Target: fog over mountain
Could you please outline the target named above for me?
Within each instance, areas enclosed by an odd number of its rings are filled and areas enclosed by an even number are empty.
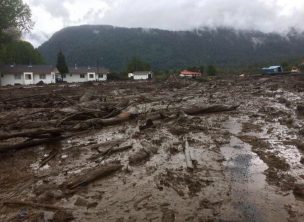
[[[254,64],[258,64],[281,63],[279,62],[303,58],[304,54],[304,34],[293,31],[283,36],[275,33],[264,33],[256,31],[243,31],[225,28],[197,30],[189,31],[172,31],[155,29],[137,28],[123,28],[108,26],[95,25],[95,26],[86,25],[84,26],[68,27],[54,34],[52,38],[43,44],[38,49],[49,64],[56,64],[57,53],[62,50],[66,56],[67,62],[71,65],[77,64],[87,66],[95,66],[97,63],[113,70],[123,70],[130,59],[135,56],[151,64],[153,69],[173,69],[191,66],[195,66],[211,64],[224,67],[242,67]]]
[[[35,24],[34,30],[30,34],[26,34],[24,38],[32,42],[36,47],[51,37],[53,33],[65,27],[86,24],[106,24],[124,27],[132,27],[155,28],[174,30],[188,30],[205,27],[212,28],[225,27],[244,30],[254,30],[266,32],[277,32],[285,35],[292,27],[299,31],[303,31],[304,11],[304,0],[253,0],[249,1],[241,0],[168,0],[164,1],[158,0],[84,0],[25,0],[31,7]]]

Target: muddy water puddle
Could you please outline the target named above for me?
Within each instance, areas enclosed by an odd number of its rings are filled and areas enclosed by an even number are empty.
[[[285,210],[286,206],[294,202],[294,197],[292,193],[287,193],[284,195],[279,194],[274,187],[269,186],[266,181],[266,177],[263,172],[269,168],[252,150],[250,145],[242,141],[235,136],[231,136],[230,143],[221,147],[221,151],[225,158],[224,164],[227,170],[226,173],[228,179],[231,185],[231,204],[226,208],[222,214],[222,217],[230,220],[237,221],[287,221],[288,215],[287,211]],[[234,119],[230,119],[224,126],[231,133],[235,135],[239,134],[241,131],[241,121],[237,121]]]

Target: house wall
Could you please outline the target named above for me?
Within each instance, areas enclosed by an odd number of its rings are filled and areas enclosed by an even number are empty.
[[[82,74],[66,74],[66,76],[63,80],[69,83],[85,82],[87,82],[88,81],[87,76],[87,74],[85,74],[85,78],[80,78],[80,75]]]
[[[46,74],[45,73],[46,77],[45,79],[40,79],[40,75],[38,74],[34,74],[34,84],[36,84],[40,82],[41,81],[43,81],[43,83],[48,84],[55,83],[55,73],[50,73],[52,74]]]
[[[62,79],[65,81],[69,83],[75,83],[79,82],[79,83],[83,82],[92,81],[106,81],[107,79],[107,74],[103,74],[102,78],[99,78],[99,75],[94,73],[87,73],[86,75],[85,73],[85,78],[80,78],[80,75],[82,74],[66,74],[66,78]],[[89,74],[94,74],[94,78],[89,78]]]
[[[24,75],[20,73],[21,77],[21,79],[15,79],[15,75],[11,74],[1,74],[0,76],[0,80],[1,86],[5,86],[10,85],[20,84],[23,85],[24,83]]]
[[[141,75],[135,75],[133,76],[134,80],[147,80],[149,76],[147,75],[149,74],[145,74]]]
[[[99,75],[96,75],[96,80],[99,81],[107,81],[107,74],[103,74],[101,79],[100,77],[99,79]]]

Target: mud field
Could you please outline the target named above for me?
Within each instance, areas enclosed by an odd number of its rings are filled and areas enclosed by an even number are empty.
[[[196,221],[304,221],[304,76],[280,76],[264,77],[252,77],[208,80],[203,82],[176,80],[172,79],[164,83],[142,82],[125,82],[23,87],[0,88],[0,221],[23,221],[40,222],[79,221],[151,222]]]

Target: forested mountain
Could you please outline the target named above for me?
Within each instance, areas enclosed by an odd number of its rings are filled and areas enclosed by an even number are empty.
[[[109,26],[95,25],[86,25],[75,27],[68,27],[54,34],[50,40],[41,45],[38,49],[48,63],[55,64],[57,54],[61,49],[65,55],[69,65],[95,65],[98,63],[113,70],[121,70],[125,68],[128,61],[135,56],[150,64],[153,69],[167,69],[210,64],[226,67],[237,67],[255,64],[279,63],[286,60],[299,59],[304,58],[304,34],[293,31],[284,36],[273,33],[267,34],[255,31],[238,31],[226,28],[197,30],[193,31],[170,31],[154,29],[130,28],[121,28]]]

